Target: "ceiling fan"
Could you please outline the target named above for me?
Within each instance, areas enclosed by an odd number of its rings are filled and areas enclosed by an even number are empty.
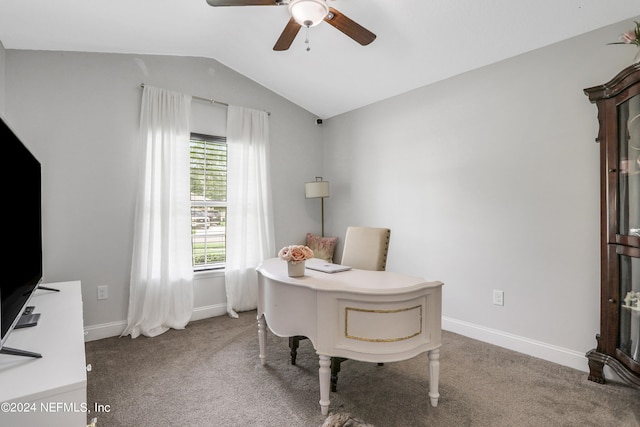
[[[291,17],[274,46],[272,50],[281,51],[288,50],[302,26],[309,28],[317,25],[323,21],[328,23],[362,45],[367,45],[375,40],[376,35],[333,8],[328,6],[326,0],[206,0],[209,5],[214,7],[227,6],[288,6]]]

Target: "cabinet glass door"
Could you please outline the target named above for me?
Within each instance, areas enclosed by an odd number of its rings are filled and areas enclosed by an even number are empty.
[[[640,95],[637,95],[619,105],[619,136],[618,157],[619,161],[618,168],[620,172],[618,176],[618,234],[624,236],[632,236],[640,239]]]
[[[621,302],[620,325],[620,349],[629,357],[636,362],[640,363],[640,258],[623,255],[619,255],[620,267],[620,294]]]

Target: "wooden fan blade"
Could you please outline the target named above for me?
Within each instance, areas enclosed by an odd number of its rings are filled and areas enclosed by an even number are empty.
[[[376,37],[376,35],[333,8],[329,8],[329,14],[323,19],[328,23],[362,45],[367,45],[374,41]]]
[[[299,31],[301,27],[292,17],[287,24],[273,48],[273,50],[278,51],[288,50]]]
[[[206,0],[209,5],[214,7],[223,6],[273,6],[278,4],[278,0]]]

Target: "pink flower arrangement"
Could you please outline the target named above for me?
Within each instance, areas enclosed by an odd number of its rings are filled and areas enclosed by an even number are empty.
[[[314,257],[313,251],[309,247],[302,245],[289,245],[291,246],[286,246],[281,249],[278,254],[279,257],[284,260],[296,264],[302,262],[306,260]]]
[[[607,44],[633,44],[640,47],[640,22],[634,21],[635,25],[636,23],[635,29],[626,32],[619,37],[621,41],[617,42],[609,43]]]

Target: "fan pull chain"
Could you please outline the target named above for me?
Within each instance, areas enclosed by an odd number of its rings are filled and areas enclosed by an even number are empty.
[[[307,44],[307,46],[306,51],[310,51],[310,47],[309,32],[309,26],[306,26],[306,35],[305,44]]]

